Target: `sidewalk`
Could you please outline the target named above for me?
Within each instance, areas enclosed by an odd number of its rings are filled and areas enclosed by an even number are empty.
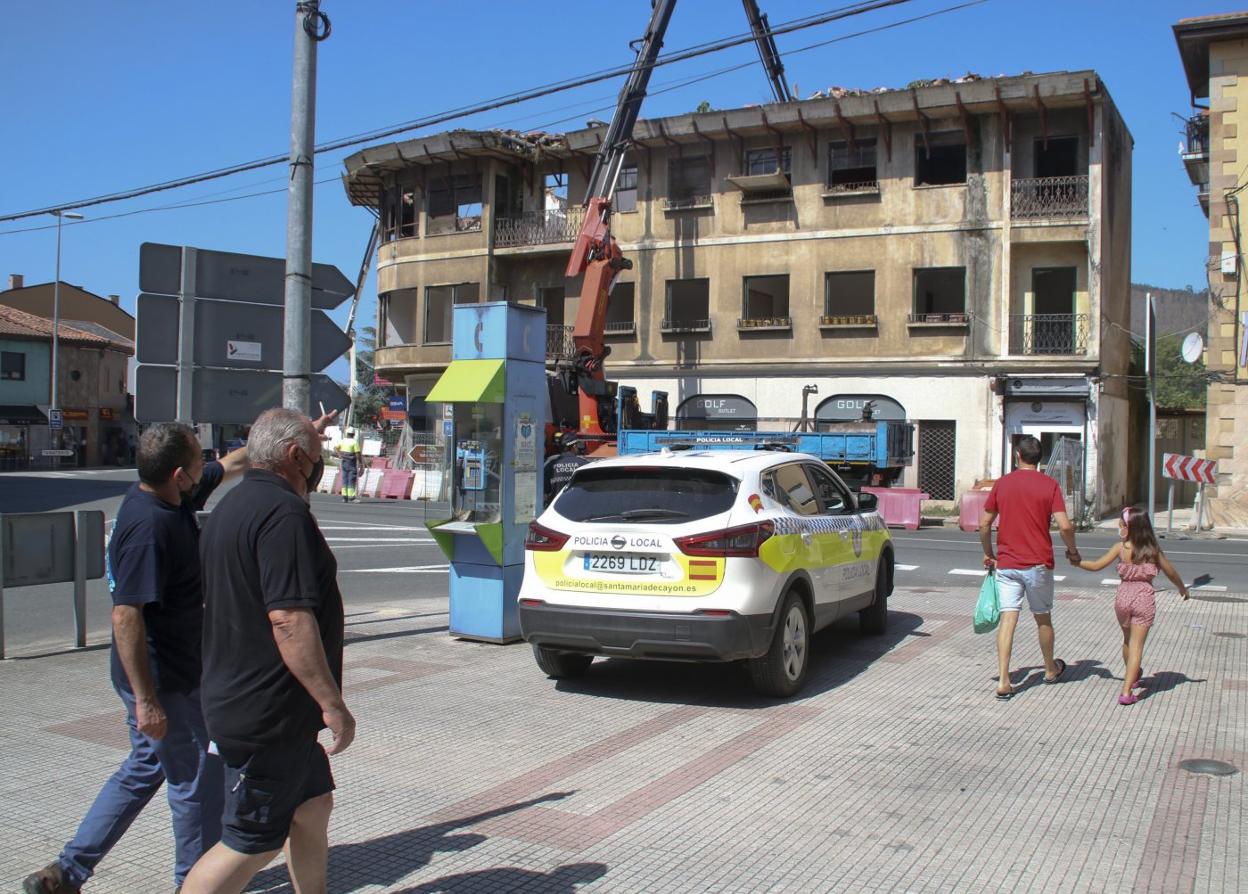
[[[696,892],[1235,892],[1248,876],[1244,776],[1191,775],[1177,766],[1186,757],[1218,758],[1248,770],[1248,596],[1205,593],[1185,604],[1164,593],[1144,661],[1153,690],[1135,707],[1117,706],[1120,637],[1106,590],[1061,589],[1055,614],[1059,653],[1069,664],[1065,683],[1042,687],[1033,626],[1024,620],[1015,649],[1020,694],[1007,703],[993,700],[993,638],[971,633],[975,589],[902,589],[893,597],[889,635],[862,639],[852,621],[817,636],[805,697],[780,704],[751,696],[745,674],[733,667],[597,661],[584,681],[556,685],[537,670],[527,647],[471,644],[447,637],[445,612],[382,604],[348,617],[347,698],[360,723],[356,743],[333,763],[339,787],[331,835],[331,892],[539,891]],[[119,703],[108,685],[106,649],[0,663],[0,829],[0,890],[18,890],[22,876],[53,858],[125,751]],[[89,894],[144,894],[172,889],[168,807],[154,800],[85,889]],[[290,891],[283,868],[266,870],[249,891]]]
[[[1198,532],[1191,529],[1194,517],[1193,507],[1175,508],[1173,515],[1173,532],[1167,535],[1166,531],[1169,524],[1170,514],[1163,506],[1155,510],[1154,519],[1154,528],[1158,535],[1172,537],[1178,539],[1192,538],[1197,539],[1248,539],[1248,528],[1240,528],[1220,526],[1212,529],[1206,529]],[[1113,515],[1098,522],[1097,529],[1117,531],[1118,515]]]

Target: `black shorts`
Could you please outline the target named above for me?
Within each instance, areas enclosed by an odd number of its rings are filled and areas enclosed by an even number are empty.
[[[224,769],[226,794],[223,821],[222,843],[237,852],[252,855],[281,850],[287,838],[296,809],[307,801],[333,791],[335,787],[327,754],[314,736],[264,746],[237,765],[227,762]]]

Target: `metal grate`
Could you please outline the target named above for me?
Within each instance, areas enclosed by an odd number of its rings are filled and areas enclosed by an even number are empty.
[[[1090,325],[1090,314],[1033,314],[1029,315],[1014,315],[1011,319],[1011,349],[1013,353],[1066,355],[1087,353]]]
[[[1012,201],[1012,217],[1016,219],[1033,219],[1087,217],[1089,204],[1088,187],[1089,179],[1087,175],[1017,179],[1011,181]]]
[[[573,336],[574,326],[570,325],[559,325],[547,325],[546,354],[547,361],[554,361],[573,358],[576,354],[576,348]]]
[[[1063,493],[1069,515],[1077,519],[1082,517],[1083,503],[1083,484],[1082,479],[1083,457],[1083,446],[1081,441],[1073,438],[1061,437],[1057,441],[1044,469],[1046,474],[1058,481]]]
[[[956,421],[921,421],[919,425],[918,474],[919,489],[927,493],[932,500],[955,500],[956,432]]]

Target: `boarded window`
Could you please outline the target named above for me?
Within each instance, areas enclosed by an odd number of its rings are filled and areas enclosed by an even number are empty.
[[[944,185],[965,183],[967,170],[965,137],[961,132],[930,134],[925,141],[922,134],[916,135],[915,148],[916,162],[915,185]]]
[[[455,285],[431,286],[426,288],[425,344],[444,344],[450,342],[452,333],[452,307],[457,304],[476,303],[479,299],[479,283],[465,283]]]
[[[828,178],[827,182],[828,188],[845,190],[878,188],[878,176],[875,139],[857,140],[853,145],[845,141],[834,141],[829,144]]]
[[[874,295],[875,279],[874,271],[828,272],[825,277],[825,295],[824,312],[825,316],[833,317],[875,315]]]
[[[965,312],[965,267],[951,267],[949,268],[922,268],[914,270],[914,314],[949,314]]]

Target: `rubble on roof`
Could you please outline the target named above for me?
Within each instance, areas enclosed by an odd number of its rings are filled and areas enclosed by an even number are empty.
[[[969,72],[962,76],[954,78],[919,79],[908,83],[905,88],[898,88],[882,86],[867,89],[832,86],[814,93],[807,98],[811,100],[829,98],[838,99],[848,97],[858,97],[875,95],[892,92],[902,89],[910,90],[925,87],[944,86],[971,83],[984,80],[984,76],[977,73]],[[997,75],[999,79],[1007,75]],[[1024,75],[1031,73],[1026,71]]]

